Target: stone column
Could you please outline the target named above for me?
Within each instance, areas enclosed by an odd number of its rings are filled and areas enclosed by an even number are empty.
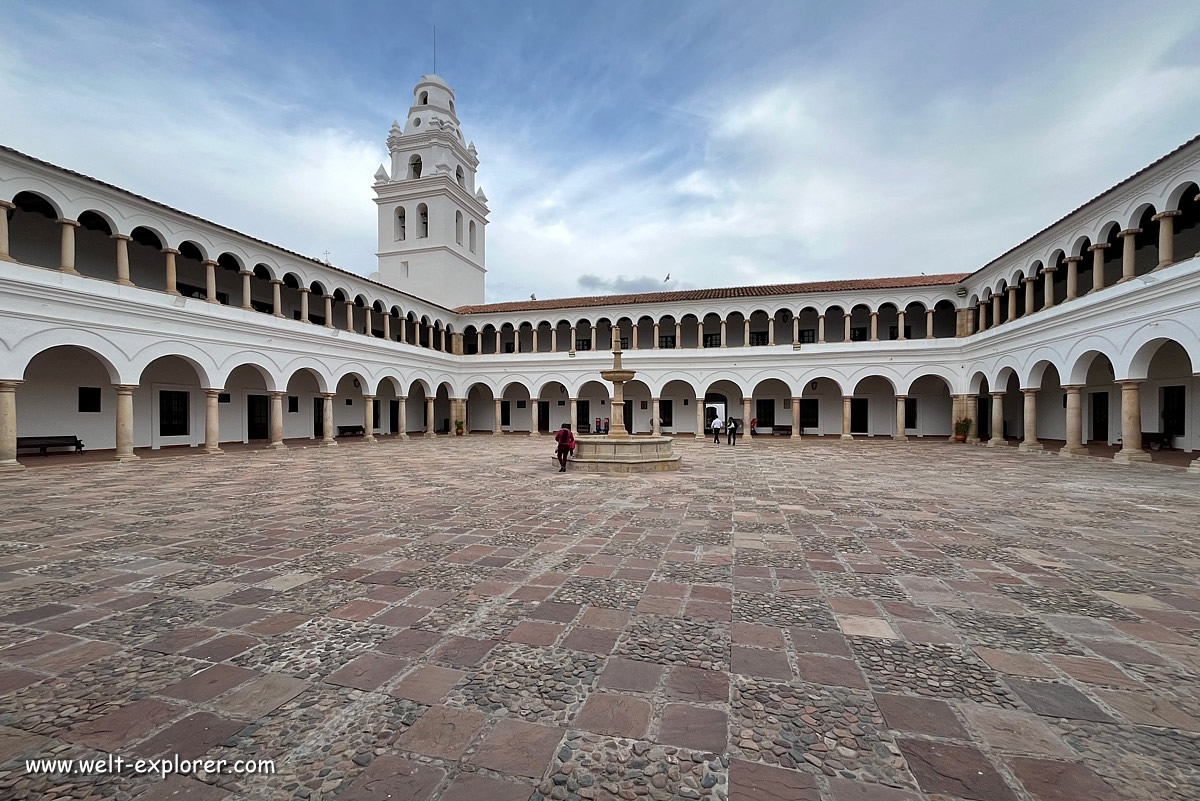
[[[704,348],[704,328],[703,319],[697,322],[697,348]]]
[[[981,300],[977,308],[978,317],[977,330],[979,332],[985,332],[988,328],[988,311],[989,305],[987,301]]]
[[[435,419],[435,398],[427,396],[425,399],[425,414],[427,422],[425,427],[424,436],[428,438],[436,437],[435,430],[436,426]]]
[[[407,318],[403,315],[398,318],[399,326],[399,332],[398,341],[407,344]],[[480,345],[479,352],[482,352],[481,342],[482,344],[481,334],[478,334]]]
[[[794,397],[791,399],[792,423],[792,429],[790,438],[796,440],[801,438],[801,397]]]
[[[375,444],[377,440],[373,433],[374,423],[374,407],[375,397],[371,395],[363,394],[364,424],[364,441],[369,444]]]
[[[0,261],[16,261],[11,257],[10,250],[9,230],[8,221],[8,211],[16,208],[15,204],[8,201],[0,200]],[[3,464],[0,462],[0,469],[3,469]]]
[[[501,424],[502,408],[502,398],[494,398],[494,420],[493,435],[498,436],[502,434]]]
[[[284,317],[282,309],[281,290],[283,283],[280,279],[271,279],[272,288],[273,316],[280,318]]]
[[[482,354],[482,334],[481,330],[477,330],[476,339],[476,354]],[[552,331],[552,344],[555,344],[555,337],[556,331]],[[403,332],[404,318],[401,318],[401,329]],[[403,333],[400,338],[403,340]]]
[[[538,332],[536,328],[533,328],[531,332],[531,352],[535,353],[538,352]]]
[[[216,283],[216,269],[218,265],[216,261],[209,259],[202,262],[206,272],[206,302],[213,303],[219,303],[217,296]],[[245,306],[249,307],[248,301]]]
[[[852,315],[849,312],[844,315],[844,342],[849,343],[851,340],[851,319]]]
[[[652,397],[652,436],[660,436],[662,432],[659,418],[660,412],[660,398],[656,397]]]
[[[849,440],[853,438],[851,432],[851,396],[843,396],[842,427],[841,440]]]
[[[497,354],[501,353],[502,343],[502,338],[501,331],[498,327],[495,331],[495,351]],[[419,333],[419,321],[417,324]],[[572,328],[572,333],[574,333],[574,328]]]
[[[7,472],[15,472],[25,469],[17,460],[17,430],[15,389],[22,381],[0,381],[0,473]],[[7,214],[6,210],[0,208],[0,215]]]
[[[1153,269],[1161,269],[1174,263],[1173,239],[1174,231],[1173,218],[1183,213],[1179,210],[1167,210],[1153,216],[1152,220],[1159,221],[1158,249],[1159,259],[1158,265]]]
[[[773,346],[776,344],[775,335],[775,320],[773,316],[768,319],[768,345]]]
[[[998,293],[992,296],[992,301],[991,305],[992,309],[991,325],[994,327],[1001,325],[1001,307],[1002,295]]]
[[[1142,449],[1141,426],[1141,414],[1140,381],[1120,381],[1121,388],[1122,448],[1114,457],[1114,461],[1121,463],[1151,461],[1151,455]]]
[[[285,392],[270,392],[270,418],[269,422],[270,434],[270,442],[267,448],[274,449],[286,449],[287,447],[284,442],[284,417],[283,404]]]
[[[744,436],[748,435],[750,422],[753,418],[752,397],[745,397],[743,400],[743,412],[742,429],[738,433]]]
[[[951,432],[947,441],[955,442],[954,424],[963,417],[963,396],[955,394],[952,395],[951,424]]]
[[[595,352],[597,344],[596,338],[597,332],[597,327],[593,322],[590,326],[590,332],[589,336],[590,344],[590,349]]]
[[[326,447],[333,447],[338,444],[334,436],[334,402],[335,393],[322,393],[323,403],[322,430],[322,445]]]
[[[1124,282],[1133,279],[1136,275],[1135,269],[1136,251],[1136,236],[1143,230],[1137,227],[1120,231],[1118,235],[1122,240],[1122,276],[1119,282]]]
[[[439,331],[439,345],[438,350],[442,352],[446,352],[446,329],[442,327]]]
[[[407,425],[407,396],[401,394],[398,398],[398,427],[397,434],[399,439],[404,440],[408,440]]]
[[[720,348],[727,348],[727,320],[723,317],[720,322]]]
[[[1044,285],[1044,309],[1048,309],[1053,308],[1055,304],[1054,287],[1054,274],[1058,268],[1055,267],[1047,267],[1042,270]]]
[[[878,314],[875,310],[870,313],[870,341],[878,341]]]
[[[681,322],[676,322],[675,330],[676,330],[675,344],[674,349],[682,349],[682,326]]]
[[[529,401],[530,405],[530,411],[531,427],[530,436],[539,436],[539,408],[538,399],[531,396]],[[614,419],[613,426],[615,428],[616,422]]]
[[[162,250],[164,255],[165,265],[165,276],[166,292],[171,295],[180,295],[177,286],[177,273],[176,256],[179,255],[179,251],[171,248],[166,248]]]
[[[79,227],[80,223],[74,220],[60,218],[55,221],[61,226],[60,249],[60,271],[78,275],[75,265],[76,260],[75,237],[75,228]]]
[[[571,397],[569,400],[569,414],[570,418],[569,421],[572,427],[572,430],[576,430],[576,433],[578,433],[577,429],[578,425],[577,402],[577,398]]]
[[[310,289],[304,287],[299,288],[300,296],[300,321],[306,323],[311,323],[310,316]]]
[[[794,345],[799,343],[799,316],[797,315],[793,317],[792,324],[792,344]]]
[[[354,303],[350,300],[344,301],[346,319],[345,330],[349,332],[354,332]]]
[[[373,312],[371,306],[366,306],[364,309],[364,336],[373,337]]]
[[[1093,271],[1093,285],[1090,292],[1094,292],[1105,288],[1105,270],[1104,265],[1105,255],[1105,251],[1109,246],[1108,242],[1091,245],[1088,250],[1092,252],[1093,261],[1092,263]]]
[[[935,338],[934,331],[934,309],[926,309],[926,339],[931,339]]]
[[[1035,289],[1035,279],[1027,277],[1021,280],[1025,289],[1024,300],[1025,316],[1032,315],[1035,311],[1036,298]]]
[[[1037,389],[1022,389],[1024,401],[1023,418],[1023,439],[1017,448],[1022,451],[1038,451],[1044,449],[1037,437]]]
[[[1069,256],[1064,259],[1067,265],[1067,277],[1066,300],[1070,301],[1078,297],[1078,265],[1082,260],[1082,256]]]
[[[219,396],[223,390],[216,388],[204,388],[206,404],[205,409],[205,434],[204,453],[211,455],[219,455],[224,453],[219,446]]]
[[[130,269],[129,260],[128,243],[133,238],[124,234],[114,234],[110,237],[116,241],[116,262],[117,278],[116,283],[123,286],[135,286],[130,279]]]
[[[748,317],[744,319],[743,347],[748,347],[750,343],[750,321]]]
[[[653,340],[651,349],[655,350],[660,349],[660,324],[657,322],[653,322]]]
[[[826,319],[824,314],[818,315],[818,339],[817,337],[818,344],[826,344],[826,334],[825,329]]]
[[[897,316],[898,325],[897,326],[897,340],[905,340],[906,311],[900,309]]]
[[[905,425],[906,413],[906,395],[896,395],[896,407],[895,430],[893,439],[897,441],[907,441]]]
[[[116,447],[114,457],[116,461],[131,461],[140,459],[134,452],[134,414],[133,393],[137,389],[137,385],[114,385],[117,395],[115,437]]]
[[[241,308],[248,310],[252,310],[252,292],[251,279],[254,274],[250,271],[244,270],[239,273],[241,277],[242,287],[242,299]]]
[[[1066,392],[1066,443],[1060,452],[1060,456],[1069,457],[1088,453],[1088,448],[1082,443],[1082,408],[1080,386],[1064,386],[1063,388]]]
[[[631,349],[635,350],[639,349],[638,336],[638,332],[639,324],[635,322],[631,328]]]
[[[1003,404],[1005,392],[991,392],[991,437],[988,443],[988,447],[1002,447],[1008,445],[1004,435],[1004,408]]]
[[[1019,289],[1019,285],[1013,284],[1007,288],[1008,297],[1007,299],[1008,305],[1007,312],[1008,320],[1011,321],[1017,319],[1017,293]]]
[[[707,439],[708,433],[705,429],[705,413],[704,415],[705,404],[704,397],[696,398],[696,415],[695,438],[699,440],[703,440]]]
[[[334,328],[333,317],[333,298],[329,295],[324,295],[324,314],[325,318],[324,327],[329,328]]]
[[[382,314],[383,332],[383,338],[387,340],[391,341],[391,322],[392,316],[390,312]]]
[[[978,409],[977,396],[973,395],[965,395],[963,398],[965,412],[965,416],[971,420],[971,426],[967,435],[967,442],[976,445],[979,441]]]

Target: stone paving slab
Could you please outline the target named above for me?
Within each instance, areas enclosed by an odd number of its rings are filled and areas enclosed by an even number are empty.
[[[29,472],[0,479],[0,795],[17,799],[354,801],[360,799],[547,801],[647,798],[653,801],[1049,801],[1064,799],[1187,801],[1200,797],[1200,499],[1194,476],[1162,466],[1126,466],[932,442],[750,440],[737,449],[680,439],[681,471],[614,478],[555,472],[540,439],[469,437],[87,466]],[[97,756],[102,753],[276,759],[274,775],[28,775],[24,758]]]

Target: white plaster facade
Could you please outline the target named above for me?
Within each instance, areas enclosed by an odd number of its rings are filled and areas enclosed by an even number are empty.
[[[1172,431],[1166,444],[1190,453],[1200,447],[1200,222],[1200,140],[1193,140],[975,272],[923,278],[481,305],[487,201],[474,189],[477,154],[463,143],[449,87],[432,75],[418,85],[405,127],[388,139],[393,163],[378,174],[381,282],[369,280],[5,148],[0,153],[0,462],[12,467],[16,437],[72,435],[125,459],[134,449],[185,446],[217,452],[220,443],[294,439],[333,440],[337,427],[368,424],[368,435],[432,433],[463,419],[469,432],[533,432],[612,417],[607,387],[597,380],[615,330],[638,377],[626,387],[631,431],[650,433],[657,417],[666,433],[695,434],[708,408],[758,421],[762,434],[789,428],[793,436],[948,437],[955,418],[973,418],[972,436],[1032,448],[1062,440],[1067,454],[1095,441],[1121,446],[1125,461],[1141,459],[1140,434]],[[420,200],[433,208],[466,210],[477,224],[476,251],[442,268],[480,278],[450,281],[464,293],[438,299],[410,270],[423,249],[394,238],[397,207]],[[415,154],[434,174],[397,179]],[[434,224],[426,238],[457,247],[454,225],[447,231]],[[392,268],[403,255],[411,281],[393,280]],[[435,115],[445,123],[434,135],[418,133]]]

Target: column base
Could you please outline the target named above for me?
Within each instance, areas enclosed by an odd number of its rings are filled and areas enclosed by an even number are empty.
[[[432,431],[427,431],[422,434],[422,438],[435,438],[436,434]]]
[[[289,447],[285,443],[281,442],[273,442],[264,447],[268,449],[273,450],[285,450]]]
[[[166,293],[169,295],[177,297],[182,297],[181,293],[177,290],[171,290]]]
[[[16,461],[0,464],[0,473],[13,473],[22,471],[26,469],[24,465]]]
[[[987,443],[987,447],[995,448],[996,447],[1008,447],[1009,443],[1006,439],[998,438],[990,438]]]
[[[1125,283],[1134,280],[1135,276],[1123,276],[1114,283],[1118,284]]]
[[[700,434],[696,434],[694,438],[695,440],[699,441],[703,441],[708,439],[707,435]]]
[[[210,448],[207,447],[203,448],[203,453],[207,455],[222,455],[225,453],[221,448],[217,447]]]
[[[141,457],[135,454],[117,454],[113,456],[113,460],[119,462],[125,462],[141,460]]]
[[[1128,464],[1136,462],[1149,462],[1153,459],[1150,454],[1142,450],[1127,450],[1123,449],[1113,456],[1113,461],[1117,463]]]
[[[409,438],[407,432],[398,432],[396,438],[400,440],[408,440]]]
[[[372,435],[364,436],[364,443],[369,444],[378,444],[378,439]]]
[[[1040,442],[1034,441],[1022,441],[1018,446],[1019,451],[1027,452],[1040,451],[1044,449],[1044,447]]]
[[[493,436],[502,436],[504,432],[501,430],[494,430],[492,433]]]
[[[795,440],[799,440],[802,438],[800,434],[794,431],[790,434],[789,438]]]
[[[0,254],[0,261],[12,262],[15,263],[16,259],[7,254]]]
[[[1059,456],[1063,458],[1073,458],[1079,456],[1086,456],[1090,453],[1086,446],[1064,446],[1059,452]]]
[[[322,440],[321,445],[323,447],[337,447],[338,443],[334,438],[329,440]]]
[[[219,304],[219,300],[215,299],[216,298],[210,299],[205,298],[205,302],[212,304]]]
[[[980,443],[980,439],[977,437],[969,437],[965,440],[966,444],[977,445]]]
[[[540,432],[534,431],[530,432],[529,431],[529,436],[532,437],[536,437],[540,436]]]
[[[68,269],[66,268],[60,268],[60,272],[70,275],[78,276],[80,275],[79,271],[73,268]]]
[[[893,441],[908,441],[907,435],[893,435]]]
[[[115,282],[121,286],[132,287],[136,286],[131,280],[125,279],[120,279]]]
[[[846,441],[853,440],[853,435],[844,433],[840,435],[840,439]]]
[[[1196,459],[1191,463],[1187,469],[1187,472],[1200,475],[1200,459]]]

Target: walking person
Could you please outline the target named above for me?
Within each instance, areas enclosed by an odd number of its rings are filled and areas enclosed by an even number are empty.
[[[716,415],[713,419],[710,425],[714,437],[713,444],[719,444],[720,442],[721,430],[723,426],[723,422],[720,416]]]
[[[556,456],[560,466],[559,472],[566,472],[567,457],[575,447],[575,439],[569,423],[563,423],[559,431],[555,433],[556,449]]]
[[[729,418],[726,425],[727,431],[727,444],[732,446],[736,444],[736,439],[738,427],[738,421],[734,418]]]

